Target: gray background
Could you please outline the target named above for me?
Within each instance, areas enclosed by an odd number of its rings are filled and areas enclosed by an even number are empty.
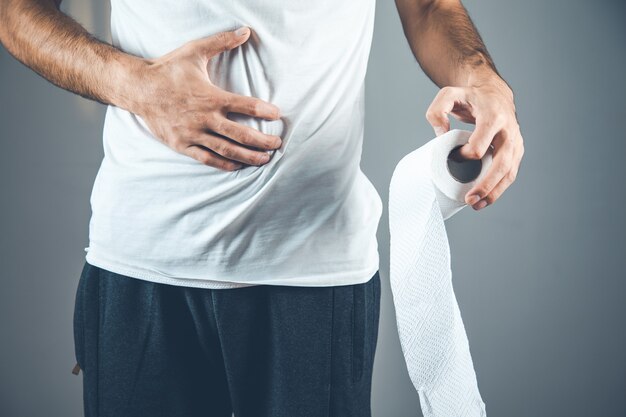
[[[550,1],[474,0],[465,2],[499,68],[516,92],[518,112],[527,150],[518,180],[498,204],[479,213],[467,209],[448,222],[452,250],[455,288],[467,327],[481,391],[490,416],[600,416],[626,416],[626,282],[623,266],[626,249],[624,210],[626,205],[625,166],[626,142],[622,124],[626,117],[624,69],[626,65],[626,4],[621,1]],[[74,363],[71,321],[75,289],[84,258],[90,212],[88,197],[102,156],[101,135],[104,108],[51,86],[14,60],[0,47],[0,186],[3,194],[0,221],[0,260],[2,285],[0,293],[0,416],[81,416],[81,378],[69,374]],[[437,89],[420,71],[405,41],[393,1],[379,0],[367,85],[367,120],[363,168],[386,202],[390,176],[397,160],[433,136],[423,116]],[[385,210],[379,229],[383,299],[373,395],[375,417],[418,416],[419,401],[408,380],[396,332],[388,280],[388,227]],[[102,36],[107,36],[108,2],[74,0],[63,6],[82,23]]]

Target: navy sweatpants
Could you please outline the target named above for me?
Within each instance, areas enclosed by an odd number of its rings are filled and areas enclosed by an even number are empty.
[[[79,280],[74,315],[75,358],[83,371],[85,417],[229,417],[234,413],[235,417],[369,417],[372,370],[377,341],[380,305],[380,280],[378,272],[365,284],[327,287],[256,286],[232,289],[201,289],[154,283],[124,276],[85,263]]]

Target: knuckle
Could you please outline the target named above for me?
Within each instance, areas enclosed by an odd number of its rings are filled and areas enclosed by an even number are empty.
[[[215,36],[215,40],[220,44],[224,44],[228,42],[230,37],[229,38],[229,34],[226,32],[221,32],[216,35]]]
[[[189,121],[190,125],[186,127],[187,133],[192,133],[190,132],[194,129],[190,126],[193,126],[198,129],[202,129],[204,125],[206,117],[202,112],[198,111],[193,111],[189,116]]]
[[[220,140],[211,148],[213,151],[223,156],[226,151],[225,148],[226,148],[226,144],[225,142]]]
[[[470,156],[474,159],[480,159],[482,157],[481,152],[477,149],[472,149],[470,152]]]
[[[255,165],[261,165],[262,163],[262,159],[260,154],[256,153],[252,155],[249,155],[247,158],[250,164]]]
[[[511,171],[507,174],[506,178],[511,182],[514,182],[516,180],[517,174],[515,171]]]
[[[189,127],[182,127],[179,133],[178,141],[188,145],[195,144],[198,136],[199,130],[194,129]]]
[[[197,155],[196,159],[200,162],[206,165],[210,165],[212,161],[208,153],[204,152],[202,152]]]
[[[480,151],[477,147],[472,147],[467,151],[466,155],[471,159],[479,159],[483,156],[482,155]]]
[[[239,134],[238,138],[238,142],[245,145],[251,145],[253,142],[254,138],[251,132],[247,131],[248,130],[244,130]]]
[[[243,140],[243,144],[245,144],[251,146],[257,146],[258,142],[259,142],[259,138],[257,138],[257,134],[251,131],[247,131],[243,136],[244,136]]]
[[[504,176],[508,171],[508,167],[504,162],[496,167],[496,173],[500,176]]]
[[[259,104],[257,101],[251,100],[248,103],[248,110],[252,116],[258,116],[260,115],[260,111]]]
[[[487,190],[483,187],[479,188],[475,192],[481,199],[484,198],[487,193]]]
[[[427,111],[425,115],[426,119],[430,122],[433,123],[438,123],[440,119],[444,117],[444,114],[438,108],[434,107],[430,107]]]
[[[260,165],[266,163],[268,160],[268,155],[264,153],[257,153],[254,158],[256,163],[256,164]]]
[[[188,140],[184,139],[184,137],[171,135],[173,136],[171,136],[167,137],[165,142],[173,149],[179,152],[180,152],[186,149],[189,145]]]
[[[220,134],[225,134],[227,131],[227,127],[226,123],[222,120],[218,119],[216,120],[214,119],[209,121],[209,127],[216,132]]]
[[[233,162],[224,162],[222,165],[222,169],[226,171],[233,171],[237,170],[240,166],[240,165]]]
[[[445,86],[441,88],[438,94],[439,96],[443,97],[448,96],[454,93],[454,87],[449,86]]]
[[[271,136],[269,140],[267,142],[266,146],[273,149],[278,148],[282,145],[282,139],[278,136]]]
[[[484,198],[484,199],[487,203],[489,205],[493,204],[497,199],[497,196],[493,193]]]
[[[208,106],[212,108],[222,108],[231,106],[232,102],[232,98],[227,94],[209,94],[205,101]]]
[[[495,125],[496,125],[500,126],[504,124],[506,117],[504,113],[502,111],[494,110],[490,117]]]
[[[178,152],[182,152],[187,146],[181,141],[176,138],[166,138],[164,141],[170,148]]]
[[[498,164],[498,168],[501,169],[508,171],[512,168],[513,164],[514,149],[510,148],[506,149],[501,147],[501,151],[500,160]]]
[[[497,114],[493,114],[489,113],[485,118],[483,122],[486,128],[491,129],[498,125],[497,116]]]
[[[183,153],[188,147],[189,146],[180,142],[178,142],[173,144],[172,149],[180,153]]]
[[[235,153],[234,148],[225,144],[221,145],[222,148],[220,153],[226,158],[230,158],[229,159],[235,156],[236,152]]]
[[[501,130],[502,137],[504,138],[504,139],[506,143],[511,144],[509,145],[517,146],[516,142],[518,138],[514,131],[508,128]]]
[[[264,149],[268,150],[274,148],[274,139],[270,136],[263,136],[259,138],[258,138],[253,146]]]

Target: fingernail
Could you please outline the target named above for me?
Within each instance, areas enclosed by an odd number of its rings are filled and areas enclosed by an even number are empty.
[[[473,205],[473,208],[476,210],[480,210],[486,207],[488,204],[486,200],[481,200],[475,205]]]
[[[473,195],[469,197],[468,200],[467,199],[469,205],[472,206],[478,202],[480,200],[480,196],[478,195]]]
[[[235,32],[235,35],[238,36],[243,36],[247,34],[248,32],[248,27],[240,27],[242,28],[238,28]]]
[[[440,136],[444,134],[445,133],[445,129],[443,127],[437,126],[433,128],[436,134],[436,136]]]

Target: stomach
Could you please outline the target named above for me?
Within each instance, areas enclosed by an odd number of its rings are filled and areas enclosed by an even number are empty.
[[[97,176],[91,198],[90,245],[111,259],[137,259],[151,267],[191,276],[198,263],[227,274],[244,265],[278,269],[292,258],[311,257],[311,264],[332,269],[344,260],[347,269],[363,263],[364,247],[373,252],[376,230],[382,207],[379,195],[360,169],[364,119],[364,82],[373,28],[374,0],[304,2],[300,0],[278,1],[180,1],[114,0],[112,4],[112,32],[114,44],[126,51],[144,57],[158,57],[189,41],[246,25],[252,29],[252,36],[244,46],[214,57],[207,70],[212,83],[226,90],[271,102],[281,108],[282,119],[270,122],[241,115],[230,115],[234,120],[269,134],[279,134],[284,142],[267,164],[229,172],[210,167],[174,151],[154,137],[140,117],[112,105],[107,110],[103,139],[105,156]],[[329,254],[325,250],[330,239],[345,239],[345,254]],[[265,247],[272,260],[260,256],[257,247]]]

